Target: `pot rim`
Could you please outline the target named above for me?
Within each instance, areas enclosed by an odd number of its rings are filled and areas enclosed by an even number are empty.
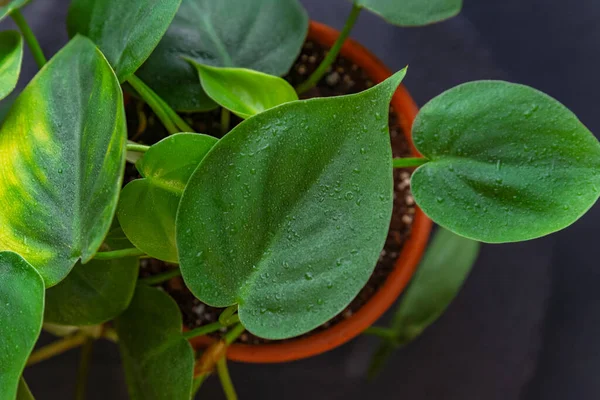
[[[283,342],[258,345],[232,344],[227,350],[227,358],[234,361],[250,363],[278,363],[298,360],[321,354],[340,346],[359,335],[388,310],[408,284],[417,268],[427,244],[432,226],[432,221],[416,206],[411,233],[399,255],[393,270],[379,289],[352,317],[342,321],[323,331],[310,336],[287,340]],[[351,39],[347,39],[341,51],[341,55],[351,60],[364,70],[376,84],[391,76],[391,71],[368,50]],[[399,117],[399,123],[411,147],[411,151],[414,156],[420,155],[414,146],[411,135],[412,124],[418,112],[418,108],[405,87],[401,85],[393,96],[391,104]],[[307,38],[330,48],[339,35],[338,31],[322,23],[311,21]],[[205,348],[216,340],[205,335],[190,340],[195,349]]]

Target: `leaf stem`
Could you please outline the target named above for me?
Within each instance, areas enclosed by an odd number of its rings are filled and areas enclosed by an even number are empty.
[[[156,114],[170,134],[181,132],[194,132],[192,128],[161,98],[149,87],[140,79],[136,75],[131,75],[127,80],[149,106]]]
[[[219,321],[205,325],[189,331],[183,333],[184,338],[189,340],[199,336],[203,336],[217,331],[223,328],[239,323],[239,316],[231,314],[227,316],[226,314],[231,307],[223,312],[219,317]],[[237,306],[235,306],[235,310],[237,310]]]
[[[231,345],[245,330],[245,327],[240,323],[238,323],[235,327],[225,334],[224,338],[223,339],[227,345]]]
[[[227,109],[226,108],[222,108],[221,115],[221,133],[224,135],[228,133],[230,125],[231,112]]]
[[[235,304],[225,309],[219,316],[218,320],[221,324],[226,325],[230,318],[237,312],[238,308],[237,304]]]
[[[140,144],[136,143],[128,143],[126,146],[126,150],[128,151],[144,153],[148,151],[150,147],[150,146]]]
[[[43,53],[38,41],[35,36],[21,12],[17,9],[12,11],[10,15],[16,24],[19,28],[32,54],[37,65],[41,68],[47,63],[47,60]]]
[[[310,75],[308,79],[297,87],[296,90],[298,94],[302,94],[315,86],[324,75],[335,60],[340,52],[345,41],[348,37],[359,15],[362,7],[354,2],[352,9],[340,34],[336,41],[329,51],[324,59],[314,72]]]
[[[129,257],[142,256],[146,254],[142,251],[136,248],[128,248],[126,249],[119,250],[104,252],[97,252],[93,258],[95,260],[110,260]]]
[[[204,382],[210,375],[209,373],[203,373],[196,377],[193,382],[192,393],[192,399],[195,397]]]
[[[363,334],[377,337],[394,342],[396,340],[396,336],[393,330],[392,329],[373,326],[371,326],[364,331]]]
[[[95,339],[88,337],[84,343],[81,352],[80,361],[77,373],[75,393],[75,400],[84,400],[86,396],[87,383],[93,350],[93,344]]]
[[[230,376],[227,364],[227,360],[226,357],[222,357],[217,363],[217,370],[220,381],[227,399],[228,400],[237,400],[238,398]]]
[[[177,267],[163,273],[155,275],[145,278],[139,279],[139,283],[140,283],[152,286],[161,284],[173,278],[181,275],[181,270]]]
[[[411,158],[394,158],[393,161],[393,166],[394,168],[398,168],[417,167],[427,163],[429,160],[425,158],[417,157],[413,157]]]
[[[71,336],[54,342],[33,352],[29,358],[26,365],[30,366],[46,360],[72,349],[81,346],[86,340],[88,336],[80,332]]]

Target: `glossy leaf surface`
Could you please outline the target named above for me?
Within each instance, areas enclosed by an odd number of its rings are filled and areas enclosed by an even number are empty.
[[[222,68],[205,66],[192,61],[193,65],[197,68],[203,89],[216,103],[229,110],[244,119],[284,103],[299,99],[295,90],[285,79],[251,70],[239,68]]]
[[[109,321],[122,313],[128,306],[134,292],[138,276],[139,264],[139,257],[130,257],[110,260],[92,260],[86,264],[77,263],[68,276],[56,286],[47,290],[44,322],[55,324],[75,326],[96,325]],[[127,241],[123,242],[121,237],[113,238],[110,233],[101,251],[117,250],[132,247]]]
[[[138,285],[130,306],[114,323],[119,337],[119,345],[126,376],[130,398],[134,400],[189,400],[191,396],[194,362],[194,352],[188,341],[183,338],[181,313],[175,301],[162,291],[143,285]]]
[[[44,284],[42,279],[32,266],[16,253],[10,252],[0,252],[0,305],[0,353],[0,392],[5,399],[12,399],[16,397],[20,379],[27,360],[37,340],[41,330],[44,304]]]
[[[177,218],[177,239],[181,268],[186,284],[200,300],[214,306],[227,306],[238,303],[240,320],[248,330],[261,337],[279,339],[300,335],[320,325],[340,312],[355,296],[364,285],[372,272],[384,243],[391,214],[393,190],[391,156],[387,119],[390,99],[405,73],[401,71],[380,85],[357,95],[292,102],[267,111],[246,120],[217,143],[192,176],[181,200]]]
[[[157,45],[168,28],[179,7],[181,0],[84,0],[72,0],[67,21],[68,32],[71,37],[77,34],[82,34],[93,40],[104,54],[114,69],[120,81],[124,81],[139,68],[152,52]]]
[[[138,248],[154,258],[176,263],[178,259],[175,238],[175,220],[178,206],[184,189],[190,177],[204,157],[218,140],[210,136],[190,133],[182,133],[172,135],[152,146],[135,165],[144,178],[130,182],[122,191],[117,214],[123,230],[131,242]]]
[[[4,19],[6,17],[13,11],[21,8],[27,4],[28,4],[30,0],[2,0],[4,1],[0,1],[0,20]]]
[[[7,96],[14,90],[17,84],[20,73],[23,55],[23,38],[17,31],[6,31],[4,32],[0,32],[0,100],[4,99]]]
[[[476,240],[495,243],[528,240],[552,233],[570,225],[585,213],[595,202],[600,194],[600,143],[572,113],[557,101],[534,89],[525,86],[499,81],[481,81],[462,85],[448,91],[429,102],[420,112],[413,127],[413,139],[418,150],[431,161],[417,169],[412,178],[412,190],[416,201],[426,214],[439,224],[460,235]]]
[[[14,103],[0,131],[0,250],[11,250],[20,254],[33,265],[44,278],[47,287],[53,286],[64,278],[80,258],[85,262],[91,258],[100,246],[109,228],[115,210],[124,167],[126,129],[121,88],[109,64],[89,39],[77,37],[55,56],[28,85]]]
[[[189,58],[201,64],[210,66],[248,68],[273,75],[283,75],[288,72],[300,51],[308,29],[308,17],[298,0],[183,0],[181,6],[168,31],[146,63],[140,69],[138,76],[174,108],[180,111],[201,111],[217,107],[202,89],[196,70],[184,59]]]
[[[452,17],[458,14],[462,7],[462,0],[404,0],[400,1],[396,0],[354,0],[355,3],[384,18],[387,22],[401,26],[419,26],[426,25],[444,20]]]

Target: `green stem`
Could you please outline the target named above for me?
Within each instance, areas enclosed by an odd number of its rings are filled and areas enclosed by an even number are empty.
[[[228,369],[226,357],[222,357],[217,363],[217,370],[220,381],[227,399],[228,400],[237,400],[237,395]]]
[[[307,80],[298,86],[296,90],[298,94],[302,94],[315,86],[324,75],[335,60],[340,52],[345,41],[348,37],[359,15],[362,8],[359,4],[354,4],[350,14],[346,21],[345,25],[336,41],[329,51],[324,59],[315,71],[311,74]]]
[[[126,150],[128,151],[144,153],[148,151],[150,147],[145,145],[134,143],[128,143],[126,146]]]
[[[75,394],[75,400],[84,400],[86,396],[87,383],[91,361],[93,349],[93,345],[94,341],[92,338],[87,338],[81,350],[80,362],[77,374]]]
[[[189,340],[197,337],[206,335],[217,331],[223,328],[239,323],[239,316],[231,314],[229,315],[225,314],[232,308],[235,307],[234,312],[237,311],[237,306],[233,306],[226,309],[219,317],[219,321],[205,325],[200,327],[183,333],[183,337]],[[241,333],[243,332],[243,328]]]
[[[81,346],[86,341],[87,337],[84,333],[78,333],[72,336],[64,338],[33,352],[29,358],[26,365],[30,366],[46,360],[72,349]]]
[[[221,115],[221,132],[224,136],[229,131],[231,114],[229,110],[225,108],[222,108]]]
[[[31,29],[27,23],[24,17],[19,10],[15,10],[11,12],[11,16],[19,28],[38,66],[41,68],[45,65],[47,61],[39,44],[39,43]]]
[[[209,373],[205,373],[196,377],[193,382],[192,395],[192,399],[195,397],[205,380],[207,379],[210,374]]]
[[[93,258],[95,260],[109,260],[122,258],[129,257],[142,256],[146,254],[142,251],[136,248],[129,248],[125,249],[105,252],[97,252]]]
[[[393,166],[394,168],[398,168],[417,167],[427,163],[429,160],[425,158],[413,157],[415,158],[394,158],[393,161]]]
[[[223,338],[226,344],[230,345],[245,331],[245,327],[240,323],[238,323],[235,327],[225,334],[224,338]]]
[[[368,328],[362,333],[366,335],[374,336],[387,340],[395,341],[396,340],[396,336],[393,330],[386,328],[372,326]]]
[[[237,312],[238,308],[237,304],[229,307],[224,310],[219,316],[218,320],[221,324],[226,325],[230,318]]]
[[[170,280],[171,279],[178,276],[181,276],[181,270],[178,268],[173,268],[173,269],[160,274],[155,275],[145,278],[140,279],[139,282],[140,283],[152,286],[153,285],[158,285]]]

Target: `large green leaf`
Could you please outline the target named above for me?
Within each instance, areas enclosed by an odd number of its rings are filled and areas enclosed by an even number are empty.
[[[148,60],[140,69],[138,75],[145,82],[174,108],[180,111],[201,111],[217,107],[203,91],[195,69],[183,58],[189,58],[201,64],[222,67],[235,67],[252,69],[273,75],[282,75],[288,72],[300,51],[308,29],[308,16],[297,0],[183,0],[180,9],[164,37]]]
[[[50,287],[62,280],[80,258],[85,262],[89,261],[100,246],[108,230],[116,207],[125,161],[126,130],[122,94],[118,81],[106,60],[89,39],[77,37],[55,56],[28,85],[14,103],[0,131],[0,229],[0,250],[11,250],[20,254],[32,264],[44,278],[46,286]]]
[[[4,32],[0,32],[0,100],[3,99],[11,93],[16,87],[20,73],[23,54],[23,38],[17,31],[6,31]]]
[[[393,339],[381,345],[371,365],[371,375],[380,368],[387,357],[399,346],[405,345],[413,340],[438,319],[457,295],[474,264],[478,254],[480,246],[479,242],[464,238],[440,227],[431,243],[409,287],[403,297],[394,315],[390,330]]]
[[[134,292],[138,276],[139,260],[136,256],[111,260],[92,260],[85,265],[78,263],[64,280],[54,287],[47,290],[44,322],[48,323],[73,326],[97,325],[110,320],[119,315],[128,307]],[[113,239],[110,234],[104,245],[104,251],[117,250],[131,247],[127,240],[123,246],[121,237]]]
[[[189,400],[191,396],[194,362],[194,352],[188,341],[182,337],[182,318],[177,304],[165,292],[143,285],[139,285],[128,309],[114,322],[119,338],[119,346],[128,385],[130,398],[134,400]]]
[[[19,383],[24,367],[41,331],[44,305],[44,284],[42,279],[35,269],[16,253],[10,252],[0,252],[0,315],[0,391],[3,399],[15,399]]]
[[[175,237],[175,222],[177,210],[183,191],[191,175],[217,140],[211,136],[189,133],[182,133],[172,135],[152,146],[135,165],[144,178],[130,182],[122,191],[117,213],[121,225],[129,240],[138,248],[154,258],[176,263],[178,259]]]
[[[559,230],[573,223],[593,205],[600,195],[600,144],[572,113],[557,101],[534,89],[520,85],[497,81],[482,81],[462,85],[448,91],[429,102],[420,112],[413,127],[413,139],[419,151],[431,161],[419,168],[412,176],[412,188],[415,199],[425,213],[442,226],[468,238],[493,243],[521,241],[536,238]]]
[[[4,19],[7,16],[13,11],[21,8],[27,4],[28,4],[30,0],[1,0],[0,3],[0,20]]]
[[[153,51],[168,28],[179,7],[181,0],[84,0],[73,0],[69,9],[67,24],[69,35],[83,34],[93,40],[106,56],[113,67],[120,81],[123,82],[139,68]]]
[[[192,61],[190,62],[197,68],[203,89],[215,102],[244,119],[278,105],[299,99],[295,90],[285,79],[251,70],[240,68],[225,68],[205,66]]]
[[[401,26],[421,26],[441,21],[452,17],[458,14],[462,7],[463,0],[352,0],[357,4],[379,15],[390,23]]]
[[[239,316],[245,327],[254,334],[271,339],[280,339],[302,334],[320,325],[344,309],[367,281],[372,272],[384,243],[391,214],[393,187],[387,118],[390,98],[406,72],[402,71],[379,85],[358,95],[291,102],[249,118],[220,140],[195,171],[186,188],[177,214],[177,239],[181,268],[186,284],[199,299],[213,306],[239,305]]]

